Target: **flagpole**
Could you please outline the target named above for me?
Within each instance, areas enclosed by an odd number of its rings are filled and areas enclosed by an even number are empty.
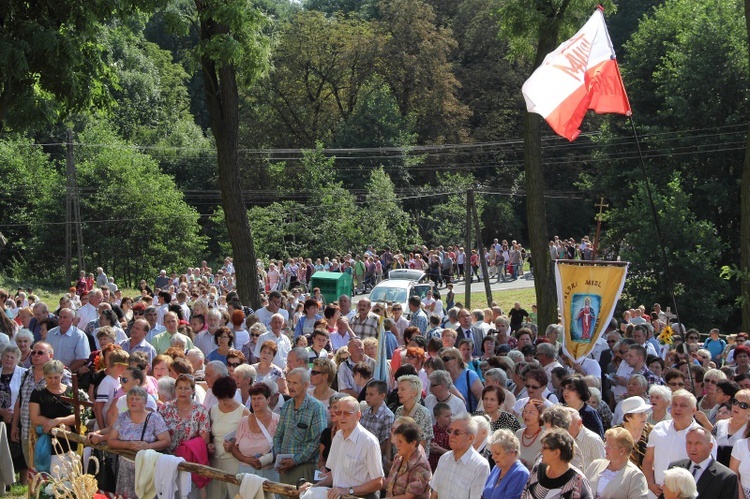
[[[666,253],[665,244],[660,225],[658,213],[654,201],[649,177],[647,172],[639,138],[637,132],[632,113],[629,116],[637,149],[642,172],[645,179],[646,189],[660,245],[661,254],[665,271],[665,276],[672,300],[672,304],[674,307],[674,313],[679,325],[681,335],[685,334],[679,315],[676,298],[669,268],[669,261]]]

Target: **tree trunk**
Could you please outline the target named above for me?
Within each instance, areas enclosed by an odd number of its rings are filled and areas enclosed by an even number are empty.
[[[538,311],[538,323],[541,330],[550,324],[556,324],[558,320],[557,306],[556,285],[550,262],[548,244],[549,240],[547,226],[545,199],[545,186],[541,147],[541,119],[539,115],[526,111],[524,118],[524,161],[525,171],[527,220],[533,267],[534,281]],[[556,19],[540,29],[540,35],[534,65],[535,69],[540,66],[547,54],[556,48],[560,21],[569,2],[564,2],[564,6],[558,13]]]
[[[212,131],[216,142],[219,184],[226,224],[232,250],[236,275],[235,280],[239,297],[242,303],[256,309],[260,307],[260,298],[253,241],[242,192],[242,184],[238,159],[239,111],[235,68],[230,64],[217,65],[213,60],[204,55],[201,60],[206,98]],[[227,30],[211,21],[202,21],[200,38],[206,40]]]
[[[741,198],[740,214],[741,220],[741,235],[740,239],[741,249],[741,289],[743,301],[742,302],[742,323],[743,331],[748,331],[750,328],[750,129],[746,141],[746,148],[744,160],[740,194]],[[750,0],[745,0],[744,4],[745,8],[746,26],[748,34],[748,55],[750,58]]]
[[[544,197],[545,189],[541,153],[540,120],[538,115],[526,112],[524,119],[524,155],[526,190],[526,202],[529,238],[533,267],[534,281],[538,311],[538,323],[540,327],[540,331],[548,325],[557,323],[557,307],[554,275],[550,265],[550,256],[548,248],[548,237],[545,198]]]

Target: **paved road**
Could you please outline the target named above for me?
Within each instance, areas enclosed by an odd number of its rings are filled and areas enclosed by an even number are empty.
[[[492,291],[498,291],[514,289],[532,288],[534,285],[534,280],[530,273],[526,272],[525,275],[514,281],[510,280],[497,282],[493,277],[490,282]],[[465,291],[465,284],[462,280],[454,283],[454,292],[458,301],[463,298]],[[485,290],[483,282],[478,282],[474,279],[471,285],[471,293],[483,293]],[[355,296],[352,301],[356,303],[359,299],[370,296],[368,294],[361,294]],[[440,287],[441,296],[445,294],[446,287]]]

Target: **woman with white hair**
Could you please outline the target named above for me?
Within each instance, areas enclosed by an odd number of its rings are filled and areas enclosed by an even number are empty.
[[[411,417],[420,428],[422,432],[422,439],[421,444],[424,448],[428,456],[429,454],[429,445],[434,435],[432,423],[432,416],[427,408],[419,403],[422,391],[422,382],[418,375],[404,375],[398,378],[398,399],[401,404],[395,412],[395,417],[406,416]]]
[[[500,429],[491,434],[488,440],[488,446],[495,464],[486,482],[482,497],[486,499],[519,499],[529,478],[529,472],[519,459],[520,451],[520,443],[518,439],[510,430]]]
[[[477,452],[488,460],[490,467],[494,466],[494,461],[492,460],[490,451],[487,446],[487,439],[491,433],[491,429],[489,419],[486,415],[482,414],[483,415],[473,415],[472,417],[477,424],[478,430],[477,434],[472,445]]]
[[[666,470],[664,474],[663,495],[665,499],[696,499],[698,495],[695,479],[687,469],[677,467]]]
[[[606,432],[611,426],[613,416],[612,412],[608,405],[602,401],[601,389],[594,387],[589,387],[590,399],[589,397],[588,404],[598,412],[601,418],[603,427]]]
[[[33,333],[29,329],[23,328],[18,331],[14,337],[14,340],[21,353],[19,360],[19,366],[29,369],[32,365],[31,362],[32,357],[31,355],[32,345],[34,341]]]
[[[671,404],[672,396],[672,392],[668,387],[660,385],[653,385],[649,390],[649,400],[652,407],[651,412],[648,417],[647,422],[653,425],[666,420],[671,420],[672,418],[668,411]]]

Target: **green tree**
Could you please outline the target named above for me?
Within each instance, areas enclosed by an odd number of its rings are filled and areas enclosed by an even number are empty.
[[[529,56],[533,62],[532,69],[540,66],[546,56],[557,47],[561,35],[565,35],[570,31],[575,32],[591,14],[599,2],[584,0],[575,3],[570,0],[541,0],[531,4],[518,0],[511,0],[504,4],[500,12],[501,24],[501,34],[510,41],[510,45],[516,54]],[[524,111],[524,167],[525,171],[527,219],[530,246],[534,259],[535,277],[534,281],[539,313],[539,324],[557,323],[556,287],[549,263],[547,219],[545,200],[545,184],[541,146],[541,116]]]
[[[93,266],[103,266],[121,285],[132,286],[143,276],[156,274],[160,268],[180,269],[191,265],[201,257],[206,242],[199,236],[198,213],[184,202],[183,196],[170,177],[160,172],[156,162],[117,137],[108,123],[101,122],[80,133],[80,143],[97,145],[78,147],[76,151],[77,178],[86,260]],[[27,262],[31,275],[62,275],[64,264],[64,240],[65,198],[63,175],[49,161],[45,166],[44,176],[47,180],[37,187],[34,203],[35,223],[28,243]]]
[[[341,122],[337,129],[332,146],[339,148],[384,148],[407,147],[415,144],[416,139],[413,116],[402,116],[390,89],[379,76],[375,75],[363,87],[354,109],[349,117]],[[382,165],[388,172],[391,178],[397,181],[401,187],[412,182],[408,169],[411,159],[407,154],[399,154],[394,152],[389,159],[376,156],[371,159],[363,158],[353,161],[345,158],[337,163],[345,174],[344,180],[347,187],[361,188],[367,180],[367,172],[371,172],[373,168]]]
[[[476,187],[474,176],[452,173],[438,174],[438,182],[436,187],[422,187],[426,192],[436,191],[442,194],[432,198],[433,202],[412,214],[419,228],[421,237],[428,245],[464,244],[466,231],[466,214],[467,190]],[[479,197],[476,201],[477,210],[480,220],[482,218],[485,201]],[[473,244],[476,237],[472,237]]]
[[[227,229],[236,268],[236,282],[240,299],[254,308],[260,307],[260,292],[258,283],[254,245],[244,201],[238,155],[239,125],[239,107],[238,76],[244,84],[251,85],[266,68],[269,54],[269,40],[262,31],[267,22],[265,17],[246,0],[225,0],[218,2],[194,1],[199,22],[199,41],[197,46],[211,126],[217,149],[218,179]]]
[[[403,210],[394,190],[394,184],[382,168],[371,170],[369,182],[367,184],[363,218],[368,228],[366,237],[369,239],[369,243],[379,247],[402,248],[412,241],[416,233],[416,229],[407,213]]]
[[[703,330],[724,323],[731,306],[725,298],[729,287],[719,275],[718,262],[725,245],[716,236],[716,229],[710,222],[700,219],[690,208],[689,196],[681,183],[681,176],[675,172],[664,186],[654,186],[654,201],[661,219],[667,221],[662,227],[670,269],[668,281],[663,278],[664,268],[654,223],[633,223],[634,219],[644,221],[652,218],[644,182],[637,182],[634,196],[625,207],[612,209],[607,216],[611,228],[605,232],[604,239],[611,247],[619,248],[618,256],[624,261],[631,262],[622,301],[631,307],[644,303],[671,301],[670,290],[665,287],[665,282],[671,282],[679,307],[680,321]]]
[[[14,261],[19,262],[30,249],[29,241],[38,222],[38,216],[35,210],[38,204],[39,192],[47,192],[64,184],[51,165],[48,157],[40,146],[34,145],[30,139],[20,137],[0,140],[0,176],[3,180],[3,187],[0,191],[0,213],[2,213],[2,232],[8,241],[0,253],[0,261],[4,268],[9,268]],[[19,278],[25,278],[29,276],[13,276]]]
[[[103,108],[111,103],[110,89],[117,84],[112,69],[103,59],[104,47],[100,41],[102,25],[120,16],[124,18],[134,14],[138,8],[152,8],[151,0],[125,1],[118,0],[110,1],[57,0],[30,3],[22,0],[6,0],[0,6],[0,71],[0,131],[8,127],[19,130],[32,123],[48,122],[72,110]]]
[[[252,94],[246,107],[249,117],[265,119],[269,126],[264,130],[255,131],[256,141],[278,146],[313,147],[317,141],[330,142],[337,127],[350,116],[356,106],[361,88],[372,75],[378,40],[370,24],[361,20],[336,16],[329,18],[317,11],[301,11],[281,27],[273,56],[273,69]]]
[[[459,84],[453,73],[449,58],[456,45],[450,29],[436,27],[435,14],[431,6],[422,0],[381,0],[379,7],[380,14],[379,29],[385,41],[379,53],[378,71],[389,85],[398,105],[402,116],[413,114],[416,120],[416,131],[421,143],[460,142],[466,139],[466,122],[470,110],[457,98]]]

